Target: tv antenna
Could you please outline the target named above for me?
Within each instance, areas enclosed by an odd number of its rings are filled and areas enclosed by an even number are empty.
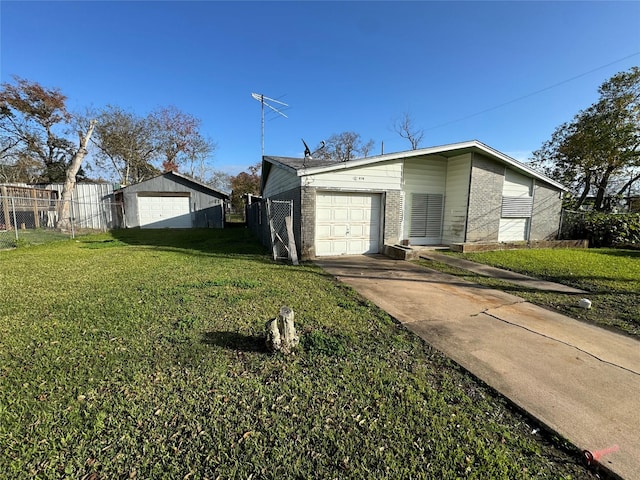
[[[252,97],[257,100],[261,103],[261,132],[262,152],[262,156],[264,156],[264,130],[265,106],[266,106],[278,114],[286,118],[289,118],[283,112],[269,103],[270,102],[286,107],[290,106],[289,105],[280,101],[273,99],[262,94],[252,93],[251,94]]]

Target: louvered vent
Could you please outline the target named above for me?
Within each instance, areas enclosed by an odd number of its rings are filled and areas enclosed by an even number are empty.
[[[417,238],[432,237],[441,238],[442,228],[443,194],[422,194],[414,193],[412,196],[411,219],[410,237]]]
[[[512,197],[504,196],[502,199],[502,209],[501,216],[504,218],[520,218],[531,217],[532,213],[533,199],[532,197]]]

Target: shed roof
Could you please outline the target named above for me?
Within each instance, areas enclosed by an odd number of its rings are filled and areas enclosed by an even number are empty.
[[[427,155],[437,155],[447,157],[451,157],[471,152],[481,153],[526,175],[543,181],[561,190],[568,190],[568,188],[552,179],[536,171],[529,166],[512,158],[507,155],[476,140],[463,142],[380,155],[340,162],[329,160],[304,159],[288,157],[268,156],[262,158],[272,164],[276,164],[295,173],[299,177],[321,173],[364,166],[382,162],[417,157]]]
[[[192,184],[200,189],[210,193],[221,198],[229,199],[229,195],[225,193],[215,189],[208,185],[192,178],[186,175],[175,172],[166,172],[141,182],[123,187],[119,190],[124,190],[131,187],[137,186],[154,179],[163,176],[168,179],[182,181],[181,183],[187,182]]]

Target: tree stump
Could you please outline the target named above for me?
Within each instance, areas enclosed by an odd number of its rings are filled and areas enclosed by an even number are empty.
[[[269,320],[266,324],[266,346],[269,352],[275,352],[280,351],[288,355],[299,343],[299,338],[296,333],[294,322],[294,310],[284,305],[280,310],[279,314],[276,318]]]

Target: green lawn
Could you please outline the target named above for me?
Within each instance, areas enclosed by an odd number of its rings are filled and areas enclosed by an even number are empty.
[[[541,292],[520,287],[508,283],[485,278],[463,271],[442,265],[437,265],[438,269],[464,277],[470,280],[503,289],[539,304],[556,309],[573,317],[618,330],[633,336],[640,336],[640,250],[604,249],[550,249],[508,250],[478,253],[456,254],[456,256],[579,288],[589,293],[581,295],[572,295]],[[578,307],[579,298],[588,297],[592,302],[592,310],[584,310]],[[426,261],[427,266],[437,266]]]
[[[176,231],[124,231],[0,253],[0,470],[7,478],[96,479],[127,478],[210,479],[341,478],[365,479],[453,478],[596,478],[582,467],[579,453],[513,410],[502,399],[396,323],[390,317],[309,263],[298,267],[273,263],[245,229]],[[265,323],[285,304],[294,308],[302,342],[295,356],[267,355],[261,336]]]
[[[53,230],[39,229],[17,230],[18,237],[16,240],[16,232],[11,230],[9,231],[0,231],[0,249],[9,248],[33,246],[63,240],[68,240],[72,236],[68,233],[64,233]]]

